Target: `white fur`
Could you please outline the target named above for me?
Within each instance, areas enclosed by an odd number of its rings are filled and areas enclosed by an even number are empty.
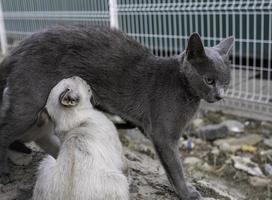
[[[91,92],[89,86],[80,77],[73,77],[68,79],[64,79],[53,88],[48,98],[46,107],[50,116],[55,124],[56,131],[60,134],[64,135],[64,141],[61,147],[57,160],[48,155],[41,163],[33,196],[34,200],[128,200],[128,180],[122,172],[124,165],[122,159],[122,147],[118,137],[118,133],[112,122],[102,113],[94,110],[90,102]],[[80,101],[78,105],[73,107],[64,107],[59,102],[59,96],[67,87],[76,92],[80,97]]]

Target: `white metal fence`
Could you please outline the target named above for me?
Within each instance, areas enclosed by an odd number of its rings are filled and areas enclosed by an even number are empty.
[[[73,24],[71,23],[80,24],[109,25],[110,21],[109,19],[108,4],[108,0],[1,0],[4,13],[4,18],[7,35],[9,40],[16,39],[22,39],[27,35],[33,32],[44,28],[50,26],[58,24]]]
[[[198,32],[201,36],[206,46],[213,46],[227,36],[235,35],[236,41],[232,54],[233,72],[231,87],[228,91],[226,100],[216,105],[209,106],[210,109],[218,108],[239,114],[247,114],[248,116],[261,118],[272,119],[271,55],[272,39],[272,0],[174,0],[170,1],[164,0],[56,0],[2,0],[2,5],[4,13],[4,18],[6,30],[9,40],[15,39],[19,39],[32,32],[50,25],[72,23],[95,24],[115,27],[124,31],[152,50],[155,55],[162,56],[169,56],[178,54],[183,51],[186,45],[188,36],[193,32]]]

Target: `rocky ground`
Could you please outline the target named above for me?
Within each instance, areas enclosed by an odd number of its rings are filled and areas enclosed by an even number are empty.
[[[180,141],[180,149],[186,173],[187,178],[202,194],[207,199],[238,200],[272,200],[272,125],[267,122],[255,121],[217,113],[203,113],[200,117],[196,118],[188,128],[187,132]],[[131,199],[140,200],[176,200],[177,198],[172,188],[168,182],[164,171],[158,160],[151,143],[136,129],[126,131],[120,131],[120,137],[123,144],[129,168],[129,174]],[[10,165],[12,169],[12,174],[8,183],[4,185],[0,185],[0,200],[22,199],[26,200],[31,198],[31,189],[35,181],[35,174],[38,163],[44,155],[38,148],[31,144],[34,152],[30,155],[26,155],[10,152]]]

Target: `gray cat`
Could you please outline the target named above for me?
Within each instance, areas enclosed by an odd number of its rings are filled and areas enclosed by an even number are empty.
[[[78,76],[86,80],[93,90],[94,102],[102,109],[117,115],[143,129],[145,134],[151,139],[170,181],[173,185],[179,197],[184,200],[202,199],[200,194],[191,186],[186,184],[183,173],[178,146],[178,141],[184,128],[196,112],[201,99],[211,103],[220,100],[230,81],[230,69],[228,56],[234,41],[233,37],[227,38],[215,47],[204,48],[199,35],[194,33],[190,36],[186,50],[179,56],[168,58],[155,57],[150,51],[120,31],[102,27],[68,26],[57,26],[41,32],[35,33],[20,43],[2,62],[0,72],[0,96],[7,82],[9,87],[10,103],[7,113],[1,120],[0,131],[0,174],[8,173],[6,152],[9,144],[21,137],[22,133],[29,129],[35,122],[36,116],[44,106],[50,90],[62,79],[73,76]]]

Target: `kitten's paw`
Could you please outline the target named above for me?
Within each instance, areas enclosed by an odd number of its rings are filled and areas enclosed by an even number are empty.
[[[196,190],[194,186],[188,184],[187,186],[188,190],[188,194],[187,196],[182,198],[181,200],[203,200],[203,198],[201,194]]]

